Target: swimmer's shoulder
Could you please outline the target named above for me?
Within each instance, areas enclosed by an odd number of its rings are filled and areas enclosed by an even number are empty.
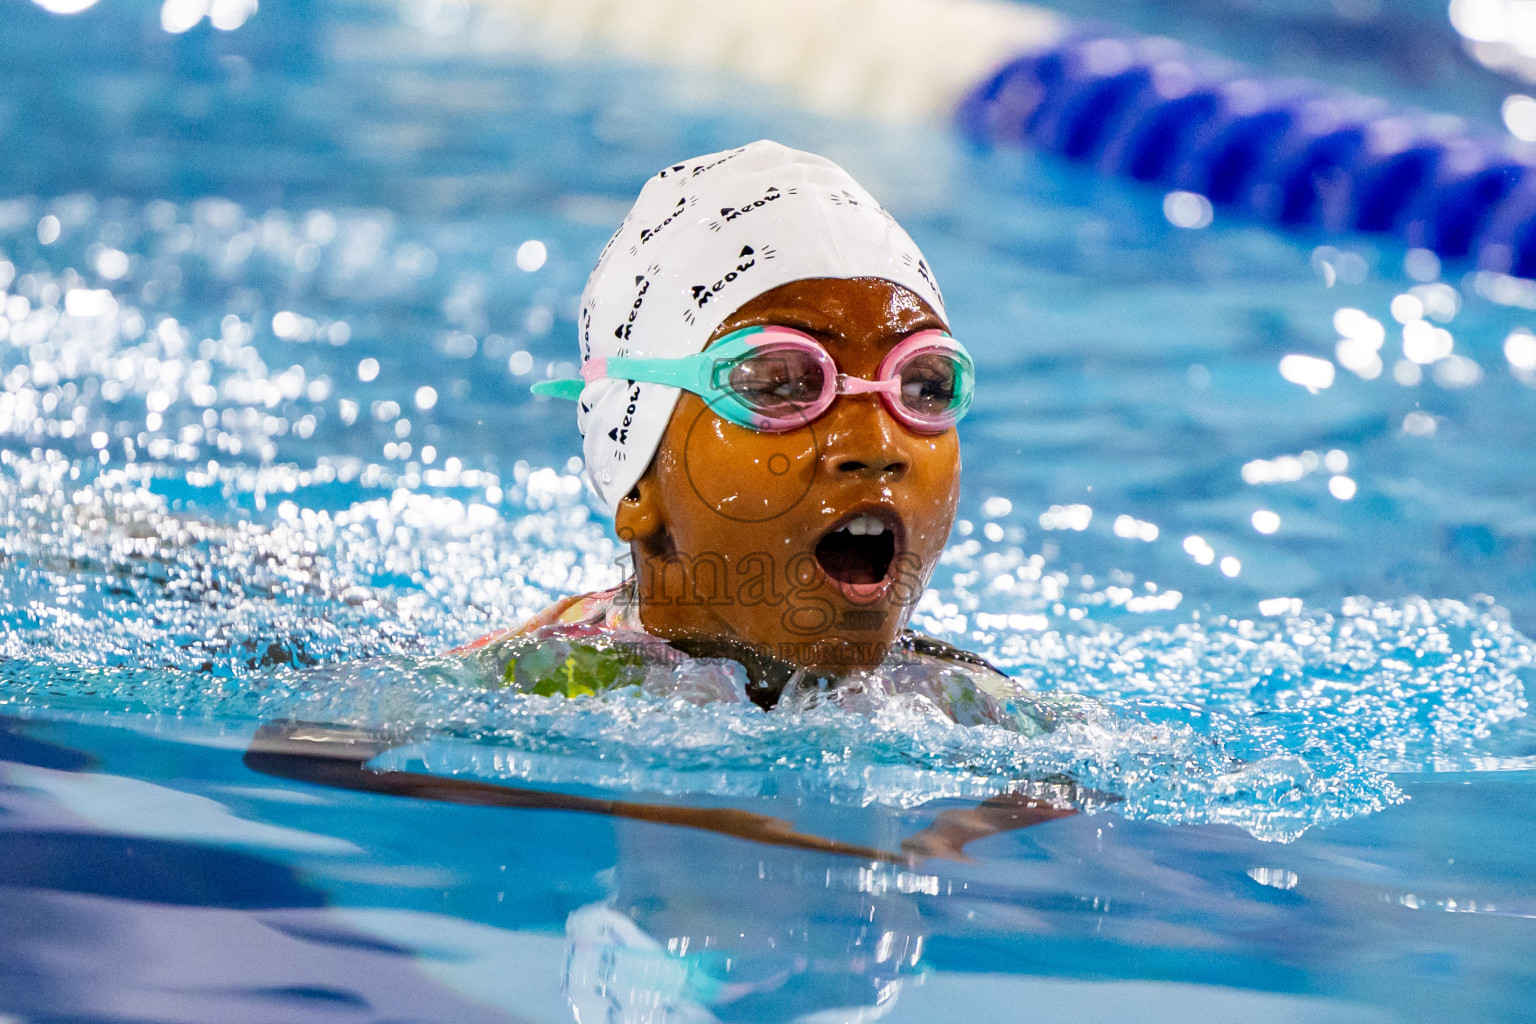
[[[937,674],[948,683],[929,691],[955,720],[967,725],[987,720],[1030,736],[1051,732],[1066,720],[1081,720],[1097,711],[1098,703],[1091,698],[1071,693],[1043,693],[1029,689],[1024,682],[1008,674],[981,655],[919,631],[906,628],[899,637],[895,646],[907,655],[946,670]]]
[[[469,652],[501,641],[525,637],[544,627],[560,625],[570,626],[599,625],[622,629],[625,623],[618,621],[628,613],[624,584],[608,590],[571,595],[558,600],[543,610],[515,626],[489,633],[448,652],[452,654]]]
[[[954,663],[981,670],[1004,680],[1011,679],[1005,672],[980,655],[964,649],[943,640],[907,627],[898,637],[897,644],[906,653]]]

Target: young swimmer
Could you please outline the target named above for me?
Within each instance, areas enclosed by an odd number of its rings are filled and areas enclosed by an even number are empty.
[[[630,687],[695,701],[743,701],[800,711],[822,700],[857,710],[890,698],[933,707],[962,724],[994,723],[1033,736],[1082,710],[1073,697],[1029,695],[981,658],[905,627],[943,548],[956,508],[961,458],[954,426],[969,405],[975,373],[962,344],[950,337],[942,297],[912,239],[844,171],[823,158],[760,142],[672,166],[651,179],[591,273],[581,305],[582,380],[539,384],[542,393],[575,398],[589,479],[631,548],[636,574],[614,590],[568,597],[516,628],[489,635],[416,669],[513,686],[522,692],[573,697]],[[851,845],[796,830],[788,821],[737,809],[626,802],[431,774],[371,769],[369,762],[411,735],[397,726],[279,721],[262,726],[245,759],[257,771],[342,788],[477,806],[574,810],[713,831],[777,846],[898,862],[921,856],[959,857],[975,839],[1072,815],[1081,802],[1113,800],[1053,776],[966,808],[947,808],[895,850]]]
[[[821,157],[763,141],[673,165],[650,179],[590,275],[580,310],[581,379],[535,384],[535,393],[575,399],[588,477],[631,549],[636,573],[613,591],[568,597],[522,625],[469,645],[497,658],[504,681],[528,692],[574,696],[630,685],[702,698],[750,699],[766,708],[828,699],[841,703],[894,693],[921,694],[960,723],[993,722],[1031,733],[1048,728],[1054,713],[981,658],[905,626],[943,549],[956,511],[961,460],[955,425],[971,404],[975,367],[963,345],[950,335],[942,296],[918,247],[886,211],[839,166]]]

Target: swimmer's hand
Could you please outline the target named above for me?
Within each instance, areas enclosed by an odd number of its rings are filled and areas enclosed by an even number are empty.
[[[925,829],[902,841],[900,849],[914,859],[936,857],[962,861],[971,859],[964,853],[964,847],[975,840],[1005,832],[1024,828],[1077,814],[1078,807],[1060,804],[1026,794],[1001,794],[973,807],[946,809]]]

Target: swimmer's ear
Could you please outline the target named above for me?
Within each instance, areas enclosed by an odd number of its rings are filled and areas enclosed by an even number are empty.
[[[662,512],[660,489],[652,473],[647,472],[619,505],[615,512],[615,527],[617,535],[622,541],[636,543],[645,548],[655,547],[662,543],[665,533],[665,522]]]

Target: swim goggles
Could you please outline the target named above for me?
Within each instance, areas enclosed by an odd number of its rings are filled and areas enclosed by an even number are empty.
[[[807,334],[783,326],[755,326],[729,333],[703,352],[674,358],[612,356],[590,359],[582,365],[581,378],[542,381],[532,386],[533,393],[576,400],[586,383],[605,378],[669,385],[700,395],[716,414],[739,426],[762,432],[785,432],[804,425],[823,414],[839,395],[877,393],[895,419],[918,433],[942,433],[960,420],[969,408],[974,392],[974,363],[965,348],[947,333],[931,328],[906,337],[885,356],[873,381],[843,374],[823,345]]]

